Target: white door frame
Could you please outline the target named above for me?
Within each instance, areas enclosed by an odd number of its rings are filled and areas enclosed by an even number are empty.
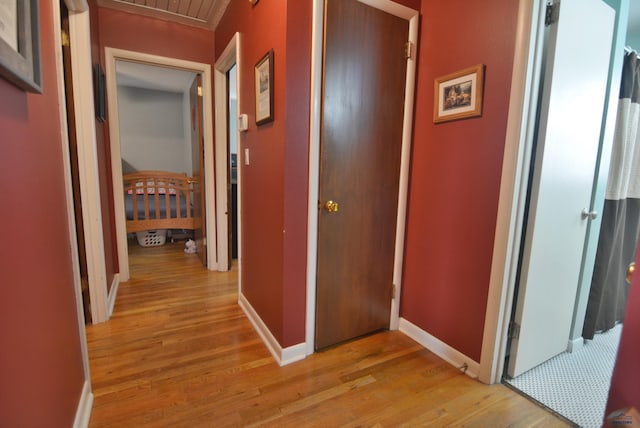
[[[100,187],[98,171],[95,121],[91,56],[90,20],[88,9],[82,2],[73,1],[73,9],[69,6],[69,14],[72,81],[74,95],[78,164],[82,211],[85,241],[92,322],[100,323],[109,319],[110,313],[108,302],[103,229],[100,196]],[[117,288],[118,277],[116,274],[112,288]]]
[[[535,0],[520,0],[519,4],[515,53],[511,87],[510,100],[499,201],[488,298],[480,363],[479,380],[485,383],[496,383],[501,381],[507,345],[507,332],[512,307],[524,216],[534,134],[535,118],[530,117],[536,112],[542,67],[543,23],[546,4]]]
[[[215,110],[215,124],[216,183],[217,219],[218,271],[227,271],[229,264],[228,238],[229,218],[228,195],[227,187],[229,155],[228,151],[227,106],[228,82],[227,73],[235,64],[240,71],[240,33],[236,33],[232,38],[221,55],[216,61],[214,66]],[[241,206],[241,172],[240,174],[241,164],[238,163],[237,185],[238,193],[237,213],[238,223],[238,286],[240,292],[241,282],[241,253],[240,249],[241,243],[241,218],[240,214]],[[238,97],[237,112],[241,112],[240,80],[239,77],[236,81],[236,92]],[[237,141],[240,143],[239,130],[237,130]]]
[[[65,186],[65,197],[67,209],[67,221],[70,244],[74,291],[75,297],[79,337],[78,337],[83,364],[84,382],[76,410],[74,422],[74,427],[88,426],[94,397],[92,392],[90,375],[88,349],[84,316],[79,253],[77,242],[76,224],[70,155],[65,82],[62,47],[62,40],[60,24],[61,20],[60,6],[58,2],[53,2],[53,15],[54,43],[56,62],[56,85],[58,94],[60,131],[61,135],[61,148]],[[78,21],[89,21],[88,5],[76,1],[66,0],[66,4],[69,11],[69,20],[73,16],[75,23],[72,40],[83,37],[89,41],[88,26],[81,26],[82,32],[78,30]],[[73,80],[91,80],[91,75],[76,75],[74,68]],[[91,249],[87,248],[87,253]]]
[[[307,276],[306,328],[305,335],[307,356],[315,352],[316,283],[317,265],[319,173],[320,169],[320,147],[323,51],[324,27],[324,0],[313,0],[311,87],[310,137],[309,150],[309,184],[307,246]],[[397,330],[399,325],[399,306],[401,291],[402,271],[404,248],[411,143],[412,137],[417,49],[419,21],[419,12],[389,0],[357,0],[363,3],[409,21],[409,38],[413,52],[407,64],[404,117],[402,141],[400,174],[393,279],[396,290],[391,304],[390,330]]]
[[[119,189],[123,189],[121,150],[116,73],[116,61],[121,60],[178,69],[201,74],[203,89],[203,136],[204,140],[206,208],[206,230],[215,232],[215,218],[214,214],[216,205],[214,194],[213,136],[212,113],[212,93],[211,66],[208,64],[165,57],[138,52],[106,47],[105,52],[105,72],[108,108],[112,170],[112,181],[114,192],[114,206],[118,256],[121,281],[127,281],[130,276],[129,267],[124,196]],[[217,252],[214,246],[209,246],[207,253],[207,268],[214,271],[217,266]]]

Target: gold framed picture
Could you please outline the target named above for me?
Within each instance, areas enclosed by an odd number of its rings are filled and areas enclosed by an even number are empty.
[[[434,122],[437,123],[473,117],[482,116],[482,110],[484,77],[484,64],[478,64],[478,65],[443,76],[435,79],[434,114]]]

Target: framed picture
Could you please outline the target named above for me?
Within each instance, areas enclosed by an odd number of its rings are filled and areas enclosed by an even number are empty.
[[[270,49],[258,62],[255,66],[255,78],[256,124],[259,125],[270,122],[274,120],[274,51]]]
[[[483,86],[484,82],[484,65],[481,64],[435,79],[434,114],[434,122],[436,123],[474,117],[482,115]]]
[[[29,92],[42,93],[42,80],[40,56],[39,11],[38,0],[27,0],[15,1],[0,0],[0,75],[19,87]]]

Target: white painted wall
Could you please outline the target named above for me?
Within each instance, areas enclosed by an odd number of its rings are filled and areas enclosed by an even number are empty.
[[[118,106],[120,121],[121,152],[125,173],[129,165],[136,170],[158,170],[169,171],[191,175],[192,169],[190,155],[190,136],[185,134],[185,129],[189,129],[189,124],[185,124],[185,110],[184,94],[178,93],[125,86],[118,85]]]

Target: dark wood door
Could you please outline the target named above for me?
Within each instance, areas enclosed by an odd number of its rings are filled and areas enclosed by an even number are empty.
[[[191,85],[190,94],[191,130],[193,193],[194,217],[200,219],[197,223],[194,232],[194,240],[196,244],[197,253],[203,265],[207,267],[207,245],[206,238],[207,234],[206,227],[205,192],[204,144],[203,133],[202,81],[202,77],[198,74]]]
[[[404,47],[408,39],[408,21],[353,0],[327,0],[321,146],[316,315],[316,349],[322,348],[388,327],[391,307],[404,106],[406,67]]]

